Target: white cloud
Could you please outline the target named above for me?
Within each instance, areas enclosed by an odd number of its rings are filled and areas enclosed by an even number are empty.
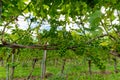
[[[24,30],[28,28],[28,24],[26,20],[25,22],[25,18],[23,16],[19,16],[18,19],[17,24],[18,22],[18,26],[20,29],[24,29]]]

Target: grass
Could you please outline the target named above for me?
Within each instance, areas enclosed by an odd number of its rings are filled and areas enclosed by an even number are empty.
[[[92,69],[93,73],[94,74],[90,75],[89,76],[88,67],[87,63],[81,63],[67,62],[65,66],[64,74],[61,74],[61,64],[59,64],[55,66],[54,64],[50,65],[48,61],[47,68],[46,67],[47,71],[45,72],[50,73],[54,74],[53,75],[53,76],[48,78],[48,80],[120,80],[120,72],[118,73],[114,73],[114,68],[113,63],[109,64],[106,64],[106,71],[110,71],[112,73],[108,74],[105,74],[99,73],[100,71],[93,63],[92,65]],[[30,65],[31,67],[30,63],[29,66],[23,67],[20,65],[19,65],[16,67],[14,77],[17,78],[26,78],[28,76],[31,69]],[[32,74],[34,76],[40,76],[41,72],[41,69],[39,65],[37,65],[34,70]],[[5,67],[0,67],[0,79],[5,78],[6,78],[6,71]],[[118,69],[120,69],[120,65],[118,63]]]
[[[4,67],[0,67],[0,78],[5,78],[6,76],[6,71]]]

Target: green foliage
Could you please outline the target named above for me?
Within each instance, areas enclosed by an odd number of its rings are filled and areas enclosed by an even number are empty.
[[[101,34],[102,30],[99,26],[101,19],[102,14],[100,10],[96,10],[95,12],[90,15],[89,22],[90,22],[90,30],[93,34],[98,34],[98,35]],[[96,30],[97,30],[97,31]],[[96,33],[97,32],[97,33]]]
[[[3,44],[3,40],[6,42],[10,43],[11,45],[15,43],[18,44],[25,46],[32,46],[36,44],[41,46],[42,45],[46,44],[46,41],[50,46],[47,48],[56,49],[55,53],[47,50],[47,52],[51,54],[47,54],[51,59],[58,58],[64,58],[81,57],[86,56],[86,58],[92,60],[93,62],[98,68],[103,70],[106,69],[104,62],[108,57],[109,54],[108,54],[111,49],[115,50],[120,53],[120,46],[119,42],[120,34],[119,36],[120,27],[119,29],[120,17],[119,12],[120,2],[117,0],[68,0],[17,0],[2,0],[2,5],[0,2],[0,29],[2,29],[0,32],[0,41],[1,47],[5,46],[7,48],[0,48],[0,58],[2,58],[6,60],[11,54],[11,49],[8,48],[9,45]],[[32,49],[20,49],[20,50],[19,54],[15,54],[20,62],[30,60],[36,58],[41,59],[43,51]],[[27,29],[24,30],[20,28],[20,27],[17,22],[19,21],[19,16],[22,16],[24,20],[28,22]],[[50,26],[50,30],[41,30],[42,26],[46,24]],[[62,75],[62,76],[58,75],[52,80],[57,79],[64,80],[66,76]],[[12,66],[16,66],[19,64],[14,63],[10,63],[11,56],[8,61],[11,65]],[[60,30],[57,29],[59,26],[62,27]],[[104,79],[99,76],[98,77],[100,79]],[[112,22],[117,20],[117,23]],[[31,25],[33,24],[37,24],[35,26]],[[106,34],[107,37],[103,36]],[[73,25],[76,24],[76,26]],[[70,30],[67,29],[69,28]]]
[[[102,60],[96,57],[95,57],[92,59],[94,64],[101,70],[105,70],[106,68],[105,64],[102,62]]]
[[[64,44],[63,44],[59,46],[59,53],[61,57],[65,56],[67,50],[67,46]]]
[[[75,49],[75,54],[82,56],[86,51],[85,45],[83,44],[81,45],[79,45],[81,46]]]

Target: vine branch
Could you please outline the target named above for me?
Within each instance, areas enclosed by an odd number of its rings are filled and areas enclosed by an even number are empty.
[[[4,43],[5,42],[4,37],[5,31],[8,25],[13,21],[19,17],[17,16],[13,18],[9,21],[9,22],[4,25],[1,35],[2,35],[1,38],[2,43]],[[22,14],[23,11],[27,9],[31,2],[22,10],[21,10],[20,14]]]

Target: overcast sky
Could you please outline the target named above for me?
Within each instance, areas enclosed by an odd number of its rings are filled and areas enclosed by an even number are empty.
[[[28,23],[31,21],[28,19],[25,20],[25,17],[21,16],[19,16],[18,19],[17,24],[18,22],[18,26],[21,30],[22,29],[26,30],[28,27]],[[79,29],[78,25],[74,23],[70,23],[71,24],[66,24],[66,30],[68,31],[71,29],[69,28],[75,29]],[[114,21],[113,20],[112,24],[119,24],[119,20],[117,16],[118,14],[117,15],[117,10],[114,10],[114,16],[116,17]],[[49,25],[46,21],[46,23],[40,26],[42,27],[40,29],[42,30],[47,29],[45,30],[50,30],[50,23]],[[65,16],[64,15],[60,15],[59,21],[60,20],[64,21],[65,20]],[[103,7],[101,7],[101,11],[104,15],[106,13],[105,10],[105,8]],[[34,28],[35,27],[39,24],[36,23],[32,23],[31,26],[32,27]],[[89,23],[87,23],[86,22],[85,27],[89,27]],[[27,16],[29,17],[29,15],[33,15],[29,13],[24,15]],[[59,31],[62,27],[60,26],[58,27]],[[68,19],[72,22],[72,18],[70,18]],[[11,30],[6,31],[10,33]],[[3,27],[0,27],[1,31]],[[11,26],[16,26],[14,24]]]

